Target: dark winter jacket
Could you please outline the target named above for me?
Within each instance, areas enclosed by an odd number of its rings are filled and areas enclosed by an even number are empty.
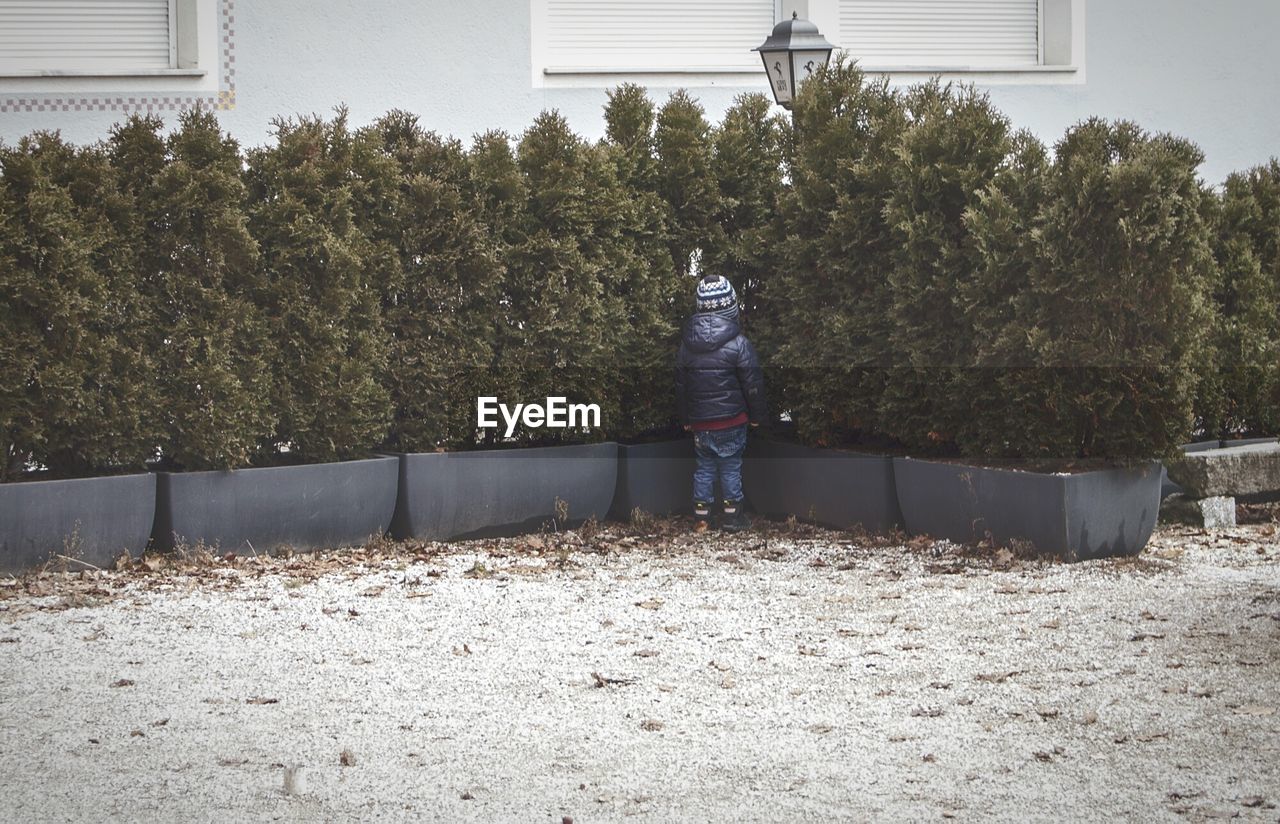
[[[686,323],[677,357],[676,382],[677,408],[682,424],[732,419],[746,411],[751,423],[762,423],[766,417],[763,375],[758,358],[751,344],[743,334],[737,318],[717,313],[694,313]]]

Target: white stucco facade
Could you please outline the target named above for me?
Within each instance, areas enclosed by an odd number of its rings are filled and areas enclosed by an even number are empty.
[[[491,128],[518,134],[542,109],[557,108],[584,137],[595,138],[603,134],[601,111],[608,87],[628,79],[648,86],[658,103],[677,85],[691,89],[715,120],[741,91],[768,89],[762,72],[635,74],[546,74],[540,67],[544,0],[474,0],[470,3],[390,0],[183,0],[200,19],[198,38],[202,74],[141,77],[0,77],[0,138],[8,142],[37,129],[57,129],[75,142],[99,139],[130,111],[149,108],[171,120],[176,109],[197,98],[217,107],[222,124],[247,146],[267,142],[273,117],[298,113],[327,113],[344,102],[358,126],[394,107],[416,112],[427,127],[465,139]],[[1174,132],[1198,142],[1207,156],[1201,173],[1210,183],[1280,153],[1280,0],[1065,0],[1074,9],[1071,67],[1032,72],[978,72],[959,76],[982,85],[1013,122],[1053,143],[1071,123],[1092,115],[1135,120],[1148,129]],[[777,3],[779,15],[798,4],[832,37],[832,0],[810,0],[806,3]],[[908,83],[924,75],[898,72],[893,80]]]

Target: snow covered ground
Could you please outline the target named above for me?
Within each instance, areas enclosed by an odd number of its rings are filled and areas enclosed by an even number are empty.
[[[1221,816],[1280,821],[1280,542],[1274,522],[1215,532],[1166,527],[1140,558],[1064,565],[924,540],[876,540],[794,526],[768,525],[742,536],[694,535],[662,522],[526,538],[441,545],[384,545],[304,557],[154,560],[120,571],[72,570],[0,581],[0,819],[7,821],[473,820],[516,821],[928,820],[940,818],[1026,820],[1195,820]]]

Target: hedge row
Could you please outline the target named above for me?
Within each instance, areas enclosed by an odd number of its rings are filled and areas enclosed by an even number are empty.
[[[1185,139],[1146,133],[1132,123],[1088,120],[1071,128],[1051,151],[1028,133],[1016,133],[986,97],[967,87],[929,83],[903,91],[870,80],[853,64],[841,63],[812,79],[796,102],[792,184],[782,196],[788,262],[765,291],[786,304],[770,318],[777,377],[803,437],[823,444],[891,440],[917,452],[1023,459],[1141,459],[1170,454],[1195,431],[1276,433],[1280,333],[1276,312],[1280,178],[1277,165],[1232,177],[1220,195],[1201,184],[1196,174],[1202,153]]]
[[[932,82],[904,90],[868,80],[855,65],[839,62],[809,81],[787,120],[762,95],[741,96],[718,126],[682,91],[657,107],[637,85],[616,88],[605,109],[606,139],[589,144],[551,111],[516,138],[492,131],[466,145],[425,130],[412,115],[395,111],[363,129],[350,129],[345,114],[278,120],[272,144],[243,151],[206,110],[187,111],[170,134],[154,117],[132,117],[95,146],[73,146],[49,132],[0,148],[0,424],[6,479],[35,464],[61,476],[136,468],[158,457],[166,467],[196,469],[349,458],[377,448],[418,451],[493,443],[497,433],[473,428],[478,394],[525,402],[556,394],[602,406],[604,431],[520,433],[518,440],[621,438],[675,431],[669,367],[697,272],[727,274],[743,298],[750,333],[767,362],[772,405],[808,441],[985,457],[1127,459],[1164,455],[1194,432],[1272,434],[1280,430],[1280,163],[1234,175],[1217,191],[1198,180],[1199,149],[1173,136],[1147,134],[1131,123],[1091,120],[1076,125],[1051,149],[1007,120],[975,89]]]
[[[424,130],[413,115],[394,111],[364,129],[349,129],[346,114],[278,120],[272,144],[243,152],[206,109],[187,112],[168,136],[156,117],[132,117],[95,146],[72,146],[53,133],[36,133],[0,151],[0,288],[5,335],[0,345],[0,479],[17,477],[34,464],[60,476],[138,468],[157,459],[167,468],[198,469],[348,458],[379,448],[414,451],[476,446],[498,434],[474,429],[476,396],[493,395],[509,403],[557,395],[601,405],[605,430],[520,432],[517,441],[625,437],[676,430],[670,394],[670,363],[680,321],[691,307],[688,268],[765,273],[767,252],[746,241],[772,213],[780,187],[776,121],[762,96],[743,96],[721,127],[710,127],[699,104],[680,92],[658,110],[640,88],[626,85],[610,95],[608,139],[592,145],[572,132],[557,113],[544,114],[516,140],[498,132],[480,135],[470,147]]]

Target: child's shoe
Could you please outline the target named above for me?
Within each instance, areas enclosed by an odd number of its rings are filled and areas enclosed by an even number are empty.
[[[723,506],[721,528],[727,532],[741,532],[750,528],[750,522],[742,508],[742,500],[725,500]]]
[[[711,502],[694,501],[694,532],[701,533],[707,531],[710,525],[711,515]]]

